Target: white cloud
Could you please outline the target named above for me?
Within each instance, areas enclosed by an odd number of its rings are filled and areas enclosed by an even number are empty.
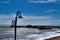
[[[0,3],[10,3],[11,1],[10,0],[2,1],[4,0],[0,1]]]
[[[35,25],[46,25],[50,24],[50,22],[52,21],[48,20],[52,18],[49,16],[22,16],[25,18],[21,19],[18,19],[18,25],[21,25],[19,24],[24,25],[30,25],[28,24]],[[19,21],[20,21],[20,22],[19,23]]]
[[[46,10],[46,13],[52,12],[56,12],[58,10],[51,9],[50,10]]]
[[[18,20],[17,25],[26,25],[30,24],[35,25],[56,25],[60,24],[60,22],[56,21],[60,19],[54,20],[53,21],[51,16],[24,16],[23,14],[23,19],[19,19],[18,17]],[[3,15],[4,14],[0,15],[0,25],[11,25],[12,20],[15,18],[15,14]]]
[[[54,19],[50,22],[53,22],[51,24],[55,25],[60,26],[60,19]]]
[[[60,0],[29,0],[30,3],[55,3]]]
[[[15,15],[13,14],[6,15],[2,14],[0,14],[0,25],[10,25],[12,20],[14,19]]]
[[[24,16],[23,15],[24,19],[50,19],[52,17],[48,16]]]

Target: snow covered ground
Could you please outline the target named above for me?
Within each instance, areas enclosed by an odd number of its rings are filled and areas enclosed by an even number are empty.
[[[17,40],[45,40],[45,39],[57,36],[60,36],[60,32],[59,34],[60,30],[56,29],[43,30],[36,29],[32,28],[17,28]],[[14,40],[14,28],[0,28],[0,40]]]

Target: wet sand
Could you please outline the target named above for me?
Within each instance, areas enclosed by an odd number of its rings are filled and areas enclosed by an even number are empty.
[[[56,37],[55,37],[47,39],[45,40],[60,40],[60,36]]]

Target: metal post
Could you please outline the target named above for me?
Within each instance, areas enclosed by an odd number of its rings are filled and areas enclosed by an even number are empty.
[[[17,17],[15,17],[15,38],[14,39],[16,40],[16,31],[17,21]]]
[[[17,36],[16,38],[16,33],[17,27],[16,29],[17,25],[17,18],[24,18],[21,16],[21,12],[19,11],[17,11],[15,19],[15,35],[14,40],[16,40]],[[20,12],[20,16],[19,14]]]

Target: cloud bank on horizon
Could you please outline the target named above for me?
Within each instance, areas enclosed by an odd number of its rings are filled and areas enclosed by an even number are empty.
[[[60,23],[60,19],[53,19],[56,17],[48,16],[24,16],[23,14],[23,19],[19,19],[18,17],[17,25],[59,25]],[[1,24],[6,25],[11,25],[12,20],[15,18],[15,14],[9,14],[8,16],[6,15],[0,15],[0,25],[3,25]]]

